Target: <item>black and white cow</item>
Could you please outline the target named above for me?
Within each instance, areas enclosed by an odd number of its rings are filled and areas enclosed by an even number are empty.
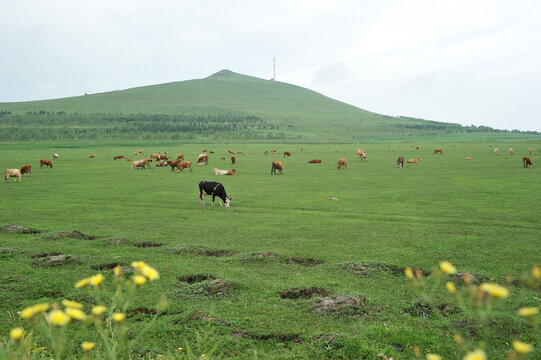
[[[220,200],[220,206],[223,206],[224,202],[226,207],[229,207],[231,198],[227,196],[224,186],[220,183],[216,182],[202,181],[199,184],[199,192],[200,204],[204,206],[203,197],[207,195],[212,195],[212,205],[214,206],[215,197],[218,197]]]

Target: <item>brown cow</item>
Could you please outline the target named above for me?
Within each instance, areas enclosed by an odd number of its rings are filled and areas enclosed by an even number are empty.
[[[277,150],[271,150],[271,154],[277,153]]]
[[[215,152],[216,151],[209,150],[209,153],[214,154]]]
[[[529,148],[529,154],[531,155],[533,151],[533,149],[531,148]]]
[[[93,154],[89,155],[88,159],[89,158],[95,158],[95,156],[96,155]]]
[[[441,148],[435,148],[433,152],[433,154],[437,154],[438,153],[443,154],[443,149]]]
[[[183,171],[184,168],[189,168],[191,172],[193,172],[192,167],[192,161],[183,161],[179,163],[176,169],[177,172]]]
[[[144,170],[147,164],[146,163],[145,159],[141,159],[143,160],[137,160],[132,162],[131,169],[134,170],[134,169],[139,167],[140,168],[143,170]]]
[[[472,160],[472,157],[470,156],[468,157],[466,157],[465,160]]]
[[[128,162],[132,162],[132,159],[128,158],[126,158],[127,163]]]
[[[153,159],[160,160],[161,156],[161,154],[159,153],[155,153],[153,154],[152,154],[148,157],[151,159]]]
[[[198,164],[204,162],[207,164],[208,164],[208,159],[209,161],[208,155],[204,154],[200,154],[197,159],[197,162]]]
[[[179,160],[184,160],[184,156],[182,152],[181,154],[178,154],[176,159]]]
[[[512,155],[514,154],[514,148],[512,147],[510,148],[509,149],[509,154]]]
[[[264,153],[267,157],[268,155],[268,150],[265,150]]]
[[[531,167],[533,166],[533,163],[532,163],[530,158],[526,156],[524,157],[523,158],[523,162],[524,168]]]
[[[347,163],[345,158],[342,158],[338,160],[338,162],[337,166],[338,170],[342,169],[340,168],[347,169]]]
[[[53,165],[50,160],[46,159],[41,159],[40,162],[40,169],[41,167],[42,169],[43,165],[47,165],[45,166],[48,167],[52,168],[53,166]]]
[[[283,165],[281,161],[273,161],[271,167],[271,175],[274,173],[276,176],[276,170],[280,171],[279,172],[279,174],[283,174]]]
[[[137,150],[139,151],[134,152],[134,156],[135,155],[143,154],[145,152],[141,149]]]
[[[228,171],[225,175],[236,175],[236,169],[232,169]]]
[[[204,153],[209,152],[207,151],[209,150],[205,149],[201,151]]]
[[[124,155],[116,155],[118,156],[114,156],[113,159],[114,160],[116,160],[124,158]]]
[[[419,158],[415,158],[413,159],[409,159],[408,158],[407,163],[417,163],[423,159]]]
[[[403,156],[399,156],[397,160],[397,165],[399,168],[403,168],[404,161],[404,157]]]
[[[32,171],[31,169],[31,165],[27,164],[27,165],[22,166],[20,170],[21,174],[21,175],[28,174],[29,177]]]
[[[289,156],[287,157],[291,157],[291,153],[288,151],[284,151],[284,157]]]
[[[156,163],[156,167],[163,167],[168,165],[164,162],[160,161]]]
[[[243,154],[243,151],[237,151],[237,154]]]
[[[181,162],[181,161],[177,159],[178,160],[172,160],[174,161],[168,160],[166,163],[167,165],[171,167],[171,171],[174,171],[174,168],[178,167],[178,166]]]
[[[9,182],[9,178],[12,177],[17,178],[13,181],[16,182],[18,178],[19,183],[20,181],[21,183],[22,177],[21,173],[19,169],[6,169],[5,172],[5,182],[7,183]]]
[[[234,155],[232,157],[231,155],[231,160],[232,164],[235,164],[237,159]]]
[[[362,149],[357,149],[355,153],[356,154],[360,157],[361,161],[363,160],[367,160],[366,152]]]
[[[319,159],[312,159],[311,161],[310,159],[308,163],[311,164],[315,164],[323,162]]]

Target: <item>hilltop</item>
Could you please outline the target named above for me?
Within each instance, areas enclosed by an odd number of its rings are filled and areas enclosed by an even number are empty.
[[[383,115],[364,110],[330,98],[308,89],[278,81],[266,80],[226,70],[222,70],[206,78],[168,83],[59,99],[12,103],[0,103],[0,116],[2,123],[0,130],[0,140],[59,139],[95,139],[110,138],[183,139],[192,141],[198,139],[303,139],[319,141],[377,137],[406,134],[421,136],[426,135],[463,133],[475,131],[496,131],[487,127],[477,128],[411,118],[400,118]]]

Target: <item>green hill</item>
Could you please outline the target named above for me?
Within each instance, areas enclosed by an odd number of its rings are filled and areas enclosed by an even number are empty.
[[[275,81],[266,80],[223,70],[204,79],[184,81],[60,99],[12,103],[0,103],[0,140],[61,139],[69,140],[82,139],[122,138],[131,139],[183,139],[188,140],[237,139],[272,140],[303,139],[319,141],[358,138],[383,137],[393,133],[397,136],[407,133],[418,136],[438,134],[451,134],[475,131],[497,131],[486,127],[477,128],[410,118],[399,118],[377,114],[337,101],[305,88]]]

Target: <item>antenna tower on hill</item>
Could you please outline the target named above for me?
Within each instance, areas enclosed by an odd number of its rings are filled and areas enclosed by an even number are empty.
[[[274,80],[272,81],[276,80],[276,62],[274,57],[273,59],[273,78],[270,80]]]

